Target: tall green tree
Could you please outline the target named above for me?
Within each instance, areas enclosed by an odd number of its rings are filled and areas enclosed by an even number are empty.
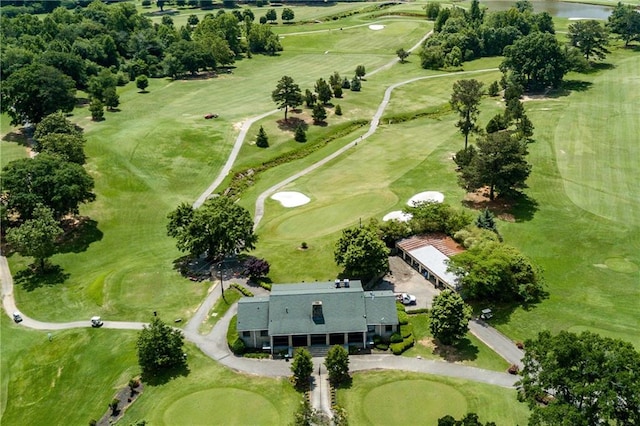
[[[511,71],[517,80],[528,90],[539,90],[549,86],[558,87],[569,68],[566,56],[554,34],[534,32],[526,36],[520,38],[511,45],[506,47],[503,52],[505,57],[499,68],[504,72]]]
[[[494,200],[496,191],[500,195],[511,194],[527,186],[525,182],[531,171],[531,165],[525,160],[528,153],[526,143],[507,130],[491,133],[477,141],[478,151],[468,166],[462,168],[460,175],[460,183],[462,187],[470,191],[488,186],[490,199]]]
[[[272,100],[278,105],[278,109],[284,108],[285,112],[284,119],[287,121],[288,108],[295,108],[303,103],[303,98],[299,85],[294,82],[293,78],[284,75],[278,82],[276,88],[272,93]]]
[[[366,70],[364,65],[358,65],[355,70],[355,75],[358,79],[362,79],[366,74]]]
[[[482,423],[476,413],[470,412],[463,417],[459,420],[456,420],[453,416],[449,415],[443,417],[438,419],[438,426],[495,426],[497,425],[493,422]]]
[[[450,258],[448,269],[455,274],[461,287],[460,292],[465,299],[515,301],[529,303],[537,300],[543,295],[544,283],[541,270],[515,248],[483,237],[465,251]]]
[[[295,352],[291,366],[291,370],[293,374],[295,385],[298,389],[308,389],[310,382],[310,378],[313,372],[313,364],[312,357],[308,350],[304,348],[298,348]]]
[[[453,87],[453,91],[449,102],[453,109],[459,113],[460,118],[456,125],[465,138],[465,150],[467,149],[468,143],[468,137],[470,133],[478,131],[477,120],[479,112],[478,107],[480,103],[482,95],[482,83],[474,79],[468,80],[459,80],[454,83]]]
[[[54,218],[58,219],[67,214],[77,214],[80,204],[95,200],[93,179],[81,165],[66,161],[56,156],[43,153],[32,159],[28,158],[13,161],[7,164],[2,170],[3,182],[3,189],[7,208],[18,213],[21,220],[31,219],[35,208],[39,203],[53,210]]]
[[[33,138],[37,141],[43,137],[51,133],[64,134],[75,134],[82,135],[83,129],[69,121],[61,111],[59,111],[48,115],[39,122],[36,127]]]
[[[548,330],[538,334],[536,339],[525,341],[524,367],[521,373],[519,398],[527,402],[532,412],[529,425],[600,425],[605,424],[628,425],[640,425],[640,353],[629,343],[621,340],[604,337],[586,331],[579,334],[563,331],[553,336]],[[541,399],[549,403],[546,406],[540,403]]]
[[[609,35],[605,27],[595,20],[579,20],[568,26],[568,34],[571,44],[583,53],[587,61],[591,59],[601,60],[606,58],[606,54],[610,52],[607,48]]]
[[[15,251],[19,253],[23,256],[34,257],[39,271],[46,271],[46,260],[56,252],[56,239],[62,235],[63,231],[54,218],[52,210],[41,204],[38,204],[33,211],[33,218],[25,221],[22,225],[17,228],[9,228],[7,231],[7,241]]]
[[[190,213],[186,205],[182,204],[175,210],[168,215],[169,221],[167,228],[168,235],[177,239],[177,248],[194,256],[205,254],[209,260],[220,260],[225,256],[245,250],[252,250],[258,237],[253,233],[253,221],[248,211],[235,203],[229,198],[225,196],[219,196],[208,200],[201,206]]]
[[[42,153],[47,153],[51,155],[58,156],[64,160],[82,165],[86,162],[86,157],[84,151],[85,138],[80,134],[51,133],[40,138],[35,146],[35,151]]]
[[[271,9],[267,11],[265,16],[267,20],[273,22],[277,20],[277,13],[275,9]]]
[[[321,103],[326,105],[329,102],[333,95],[330,85],[322,77],[315,82],[314,89],[317,94],[317,98]]]
[[[625,4],[618,2],[608,19],[608,23],[607,24],[611,32],[618,35],[625,42],[625,46],[628,46],[630,42],[640,40],[640,14],[635,10],[634,6]]]
[[[404,64],[406,61],[411,52],[407,51],[406,52],[403,48],[399,48],[401,49],[396,50],[396,54],[398,57],[401,64]]]
[[[465,335],[468,330],[468,323],[471,317],[472,311],[471,307],[465,303],[459,294],[450,290],[445,290],[439,294],[434,298],[432,308],[429,313],[430,322],[429,323],[430,330],[433,336],[445,345],[453,345],[460,341]]]
[[[138,336],[137,343],[138,362],[144,374],[154,375],[173,368],[185,366],[186,362],[183,351],[184,337],[181,331],[174,329],[166,324],[159,317],[154,317],[150,324],[143,327]]]
[[[281,16],[282,20],[286,22],[292,21],[295,17],[294,11],[290,8],[285,7],[282,11]]]
[[[314,105],[312,112],[312,116],[314,123],[314,124],[318,124],[323,123],[327,116],[326,110],[324,106],[320,103],[318,103]]]
[[[338,345],[334,345],[328,351],[324,362],[328,372],[329,380],[333,386],[338,386],[341,384],[345,383],[350,379],[349,372],[349,352],[342,346]]]
[[[0,112],[7,113],[11,120],[12,125],[21,125],[25,122],[36,123],[40,122],[44,117],[57,111],[70,112],[75,106],[75,82],[69,77],[54,67],[38,63],[34,63],[18,70],[9,76],[2,84],[0,88],[0,94],[2,98],[0,105]]]
[[[389,266],[388,259],[389,251],[382,240],[378,236],[375,231],[365,228],[356,227],[343,230],[341,236],[336,245],[334,252],[334,256],[336,264],[343,267],[345,275],[355,278],[360,278],[366,281],[374,277],[387,271]]]
[[[148,77],[145,75],[141,75],[136,78],[136,87],[142,92],[146,92],[146,88],[147,88],[149,84]]]

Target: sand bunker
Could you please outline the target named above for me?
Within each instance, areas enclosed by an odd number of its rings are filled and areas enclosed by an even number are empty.
[[[397,220],[402,222],[406,222],[409,221],[412,217],[412,215],[404,212],[402,211],[392,211],[383,217],[383,221]]]
[[[422,192],[415,195],[409,199],[406,205],[413,206],[417,203],[422,202],[435,202],[440,203],[444,201],[444,196],[442,193],[435,191],[425,191],[427,192]]]
[[[383,25],[375,24],[371,24],[373,25],[369,25],[369,29],[376,31],[384,29],[385,26]]]
[[[310,202],[310,198],[299,192],[289,191],[274,193],[270,198],[277,201],[281,203],[283,207],[295,207],[300,206],[306,204]]]

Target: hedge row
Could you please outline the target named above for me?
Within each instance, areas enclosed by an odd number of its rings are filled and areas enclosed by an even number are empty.
[[[244,169],[235,173],[228,187],[225,191],[226,195],[237,197],[255,182],[258,174],[277,166],[299,159],[303,158],[320,149],[335,140],[355,131],[355,130],[368,124],[368,120],[357,120],[341,126],[336,126],[336,132],[325,139],[313,144],[306,144],[303,148],[293,151],[285,153],[263,163],[260,166]]]
[[[409,322],[409,318],[407,312],[403,311],[397,311],[399,323],[402,327],[402,325],[407,325]]]
[[[241,340],[237,331],[237,316],[235,316],[231,319],[227,333],[227,341],[229,347],[235,355],[241,355],[246,351],[246,347],[243,341]]]
[[[239,291],[242,294],[247,297],[254,297],[253,293],[249,290],[243,286],[240,285],[236,283],[233,283],[229,286]]]
[[[403,353],[403,352],[413,346],[415,342],[415,338],[412,333],[408,338],[405,338],[402,342],[396,343],[392,343],[390,346],[391,350],[394,355],[399,355]]]
[[[272,285],[271,283],[264,282],[260,281],[262,282],[259,282],[259,286],[266,290],[271,291]]]

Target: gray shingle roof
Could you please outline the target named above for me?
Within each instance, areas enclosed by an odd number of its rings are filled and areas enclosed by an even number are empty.
[[[374,291],[365,293],[365,301],[366,319],[367,325],[394,325],[399,323],[397,312],[395,295],[389,291]]]
[[[238,305],[238,331],[263,330],[268,329],[269,335],[321,334],[351,332],[366,332],[368,324],[397,324],[398,320],[395,305],[395,297],[391,291],[364,292],[359,281],[351,281],[349,287],[336,288],[334,282],[287,284],[274,284],[269,298],[242,298]],[[321,305],[322,318],[313,316],[314,304]]]
[[[267,329],[269,309],[269,297],[256,297],[252,298],[248,297],[242,297],[238,302],[237,325],[237,331],[248,331],[263,330]]]

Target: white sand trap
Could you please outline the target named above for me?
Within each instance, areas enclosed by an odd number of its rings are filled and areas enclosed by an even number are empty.
[[[406,222],[410,220],[412,217],[412,215],[404,212],[402,211],[393,211],[383,216],[383,221],[397,220],[402,222]]]
[[[409,199],[406,205],[413,206],[417,203],[422,202],[435,202],[440,203],[444,201],[444,196],[442,193],[435,191],[425,191],[427,192],[422,192],[415,195]]]
[[[383,25],[375,24],[371,24],[373,25],[369,25],[369,29],[376,31],[378,31],[384,29],[385,26]]]
[[[295,207],[300,206],[306,204],[310,202],[310,198],[299,192],[289,191],[284,191],[273,194],[270,198],[277,201],[281,203],[283,207]]]
[[[594,18],[573,17],[571,17],[567,19],[571,21],[586,20],[590,20]]]

